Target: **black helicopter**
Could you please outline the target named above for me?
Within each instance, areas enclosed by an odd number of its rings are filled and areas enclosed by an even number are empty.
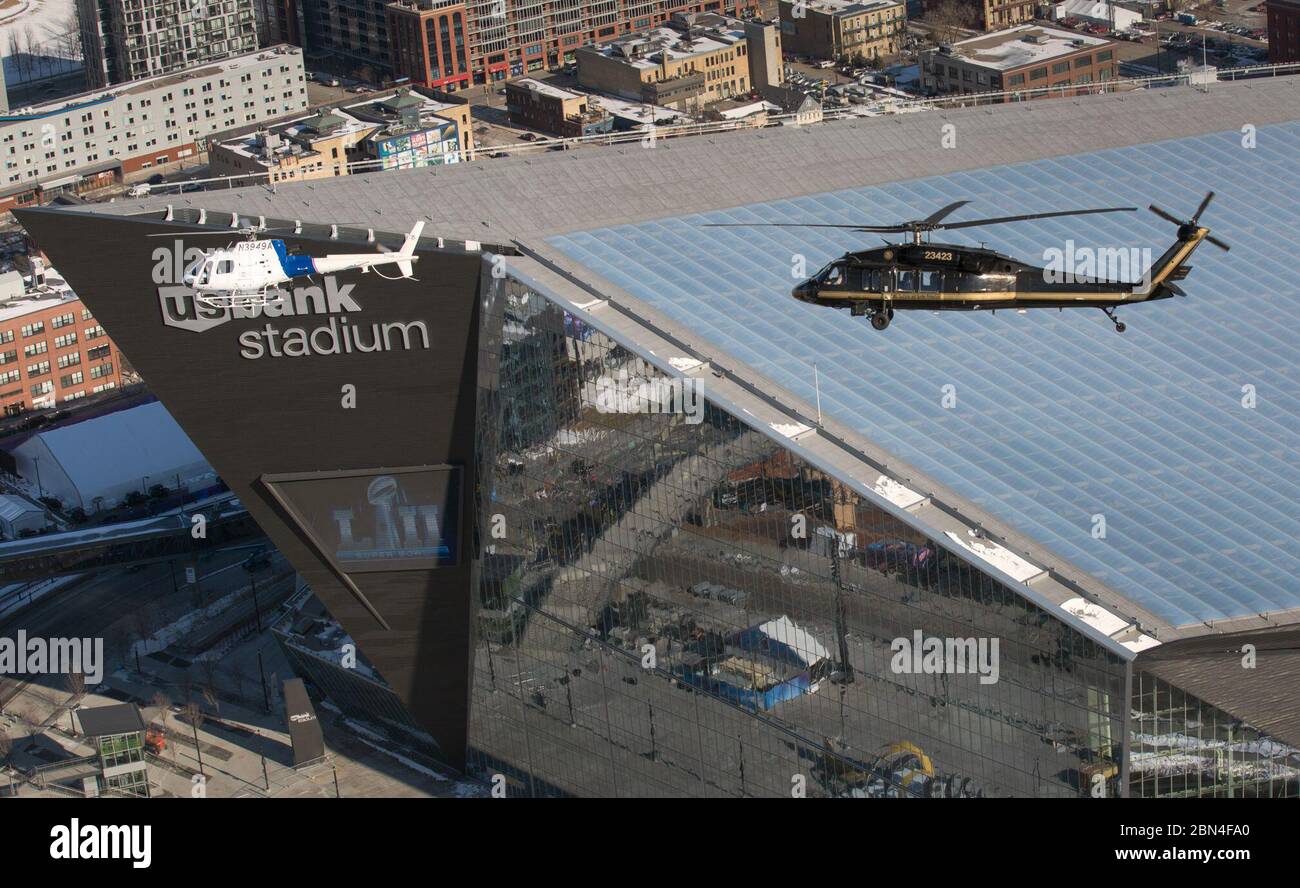
[[[846,229],[869,233],[910,233],[912,242],[847,253],[793,289],[793,298],[816,305],[849,309],[854,316],[870,315],[873,328],[884,331],[896,310],[983,310],[1041,308],[1089,307],[1101,309],[1121,333],[1127,328],[1114,314],[1118,306],[1185,295],[1174,282],[1184,279],[1192,268],[1184,263],[1203,240],[1226,250],[1230,247],[1198,222],[1215,193],[1209,191],[1190,220],[1182,220],[1151,204],[1150,210],[1178,226],[1177,240],[1152,264],[1141,282],[1129,282],[1073,275],[1070,269],[1047,270],[981,247],[925,242],[923,235],[936,230],[950,230],[1056,217],[1136,211],[1135,206],[1060,211],[951,222],[942,221],[970,201],[955,201],[923,219],[891,225],[848,225],[816,223],[706,223],[707,227],[800,227]]]

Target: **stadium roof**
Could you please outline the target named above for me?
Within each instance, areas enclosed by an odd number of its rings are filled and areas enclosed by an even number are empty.
[[[1300,249],[1300,186],[1291,184],[1300,136],[1300,78],[1217,84],[1208,92],[1180,88],[925,113],[657,142],[654,148],[612,147],[300,184],[118,202],[92,211],[130,214],[170,205],[324,223],[344,218],[395,232],[424,217],[435,235],[519,244],[539,273],[578,308],[606,299],[620,314],[599,316],[639,343],[685,343],[738,371],[734,404],[753,393],[811,416],[813,362],[817,361],[826,430],[791,447],[833,463],[832,437],[925,494],[926,503],[899,506],[939,528],[981,527],[1011,550],[995,567],[1030,598],[1048,597],[1073,622],[1115,639],[1103,620],[1065,606],[1081,592],[1164,639],[1236,629],[1259,629],[1300,620],[1295,457],[1300,405],[1295,395],[1300,346],[1279,332],[1292,328],[1294,280],[1285,262]],[[1198,253],[1185,300],[1128,309],[1123,337],[1093,313],[900,314],[888,332],[876,333],[860,320],[791,301],[791,256],[803,253],[811,270],[827,258],[868,244],[851,233],[700,228],[699,222],[808,219],[875,224],[919,217],[956,198],[973,199],[970,216],[1148,202],[1188,215],[1210,186],[1221,190],[1205,221],[1234,246],[1232,254]],[[1048,246],[1146,246],[1156,255],[1172,240],[1173,228],[1146,212],[982,229],[961,238],[1036,262]],[[943,149],[939,126],[954,124],[957,149]],[[956,386],[957,408],[940,407],[942,385]],[[1241,406],[1245,385],[1255,386],[1258,408]],[[1106,516],[1106,538],[1090,536],[1097,514]]]

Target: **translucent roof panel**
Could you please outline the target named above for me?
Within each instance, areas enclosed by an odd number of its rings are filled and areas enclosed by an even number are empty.
[[[1300,607],[1300,273],[1299,123],[1259,128],[1253,145],[1238,131],[1035,161],[552,237],[555,247],[812,403],[816,362],[822,409],[1171,624],[1182,625]],[[890,329],[876,333],[865,318],[796,302],[788,295],[793,284],[835,256],[880,244],[876,235],[812,228],[707,228],[701,223],[780,221],[881,224],[923,217],[955,199],[970,199],[950,220],[1085,207],[1156,204],[1182,217],[1190,215],[1209,188],[1218,193],[1202,220],[1234,247],[1229,254],[1202,245],[1182,286],[1189,296],[1120,309],[1128,331],[1119,336],[1100,311],[898,312]],[[1139,212],[1057,219],[939,233],[947,243],[981,244],[1041,266],[1049,249],[1138,247],[1157,257],[1174,239],[1175,227],[1143,209]],[[944,407],[944,391],[955,393],[955,406]],[[1093,533],[1104,515],[1104,537]]]

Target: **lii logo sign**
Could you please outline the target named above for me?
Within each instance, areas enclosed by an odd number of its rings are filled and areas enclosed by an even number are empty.
[[[162,321],[165,326],[196,333],[204,333],[231,321],[268,319],[262,327],[243,331],[238,338],[241,357],[251,359],[363,353],[431,348],[429,333],[424,321],[373,322],[367,325],[350,322],[348,315],[363,313],[354,295],[354,284],[341,284],[332,276],[323,276],[323,285],[297,286],[286,292],[281,300],[263,305],[218,308],[201,303],[192,288],[175,285],[159,286],[157,290]],[[290,318],[309,318],[325,316],[327,322],[314,326],[281,326],[274,321]]]

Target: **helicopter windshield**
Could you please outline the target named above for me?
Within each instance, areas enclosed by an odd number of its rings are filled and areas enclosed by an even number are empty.
[[[824,286],[836,286],[844,283],[844,274],[842,264],[833,261],[818,272],[813,279],[817,284]]]

